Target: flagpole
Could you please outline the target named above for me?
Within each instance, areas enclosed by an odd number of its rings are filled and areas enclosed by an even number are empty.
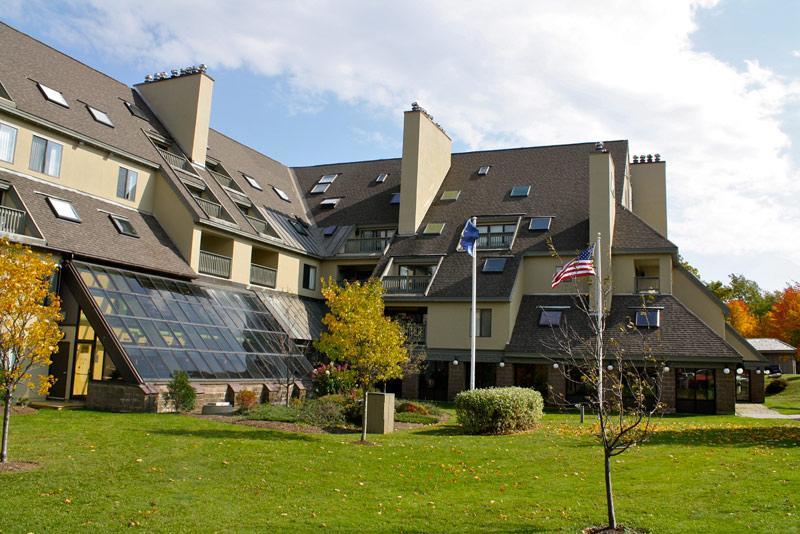
[[[595,286],[596,324],[597,356],[598,360],[598,408],[602,410],[603,396],[603,335],[602,328],[603,306],[602,273],[602,262],[604,257],[601,247],[601,235],[598,231],[595,249],[595,257],[597,261]]]
[[[471,308],[471,329],[470,352],[470,390],[475,390],[476,358],[476,332],[477,322],[476,295],[477,255],[478,243],[479,237],[475,241],[473,246],[472,263],[472,285]],[[473,216],[472,222],[477,228],[477,220]]]

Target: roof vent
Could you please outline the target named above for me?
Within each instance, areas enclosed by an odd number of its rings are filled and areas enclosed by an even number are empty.
[[[207,70],[207,65],[203,64],[196,66],[190,66],[182,68],[174,68],[168,73],[164,71],[146,75],[144,79],[145,83],[184,76],[199,73],[205,73]]]
[[[605,153],[609,151],[605,148],[605,147],[603,142],[599,141],[595,144],[595,149],[597,152],[601,152]]]

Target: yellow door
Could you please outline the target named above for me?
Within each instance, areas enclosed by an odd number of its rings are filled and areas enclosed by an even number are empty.
[[[86,396],[88,392],[88,383],[91,364],[92,347],[92,343],[78,343],[76,350],[74,371],[72,391],[72,396]]]

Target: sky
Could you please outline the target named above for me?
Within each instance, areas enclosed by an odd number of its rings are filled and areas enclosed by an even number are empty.
[[[130,85],[142,81],[145,74],[204,62],[215,81],[211,126],[284,163],[298,165],[400,157],[402,145],[402,112],[418,100],[452,136],[454,152],[628,138],[632,154],[660,153],[667,162],[669,237],[706,280],[726,280],[729,273],[741,273],[771,291],[800,280],[800,37],[800,2],[769,0],[572,1],[558,2],[531,0],[482,2],[463,0],[366,2],[356,0],[316,1],[109,0],[82,1],[5,0],[3,21]]]

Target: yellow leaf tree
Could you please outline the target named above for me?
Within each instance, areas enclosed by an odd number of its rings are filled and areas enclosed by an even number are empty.
[[[405,365],[409,362],[409,354],[405,346],[405,335],[401,325],[384,315],[383,290],[380,280],[372,279],[366,282],[345,282],[340,286],[330,279],[323,283],[322,291],[330,312],[322,319],[326,329],[315,344],[316,348],[334,362],[347,364],[354,372],[360,385],[364,390],[364,405],[361,440],[366,442],[368,391],[375,383],[403,377]]]
[[[22,384],[32,389],[37,388],[43,396],[47,393],[53,381],[52,376],[40,376],[38,385],[32,381],[32,371],[37,367],[49,365],[51,356],[62,336],[58,323],[61,318],[59,297],[50,291],[51,276],[57,267],[53,262],[21,245],[13,244],[4,239],[0,241],[0,322],[0,389],[4,402],[4,410],[0,462],[6,464],[9,422],[12,404],[17,387]]]
[[[727,303],[730,312],[729,320],[732,327],[743,336],[747,338],[758,337],[760,333],[760,325],[757,317],[751,312],[749,307],[745,301],[741,300],[733,300]]]

